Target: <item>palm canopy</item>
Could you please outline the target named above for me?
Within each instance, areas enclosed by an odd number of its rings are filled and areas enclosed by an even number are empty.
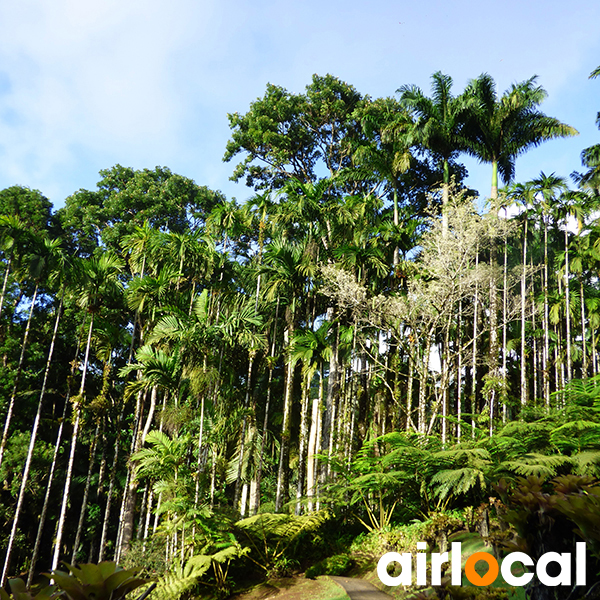
[[[485,73],[470,81],[465,93],[473,99],[472,114],[468,127],[470,143],[467,147],[467,152],[481,161],[492,164],[492,197],[497,197],[498,182],[497,177],[499,172],[505,183],[509,183],[514,176],[516,157],[528,150],[549,139],[578,135],[577,130],[555,118],[546,115],[537,108],[548,94],[543,87],[537,84],[537,76],[511,86],[502,96],[498,97],[495,82],[489,74]]]
[[[590,190],[597,193],[600,192],[600,144],[596,144],[582,150],[581,159],[583,166],[587,168],[587,172],[581,174],[577,172],[572,173],[572,176],[580,188]],[[600,76],[600,65],[590,75],[590,80]],[[597,113],[596,124],[600,129],[600,112]]]
[[[464,95],[455,97],[450,93],[453,81],[450,76],[438,71],[432,75],[432,96],[427,98],[419,87],[405,85],[398,89],[401,105],[410,112],[415,119],[415,125],[413,129],[414,141],[428,148],[431,152],[440,156],[443,161],[444,175],[444,184],[449,183],[449,161],[456,156],[459,152],[468,150],[468,140],[464,134],[464,126],[469,110],[469,103]]]

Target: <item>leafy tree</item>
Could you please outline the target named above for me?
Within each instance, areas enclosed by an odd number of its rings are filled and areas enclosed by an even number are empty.
[[[80,190],[66,199],[64,208],[56,212],[64,229],[73,239],[75,244],[82,252],[90,254],[98,242],[117,250],[119,241],[123,236],[134,233],[136,227],[140,227],[147,221],[154,229],[167,228],[176,233],[181,233],[190,226],[190,219],[203,222],[214,205],[223,200],[221,194],[195,184],[192,180],[173,173],[166,167],[137,170],[116,165],[112,169],[102,170],[97,191]]]
[[[292,94],[280,86],[268,84],[265,96],[256,100],[245,115],[234,113],[228,115],[232,136],[223,159],[228,162],[241,153],[245,154],[244,160],[236,166],[232,179],[237,181],[245,176],[247,185],[256,189],[279,189],[292,177],[304,183],[317,181],[320,169],[324,167],[331,177],[351,165],[353,150],[351,139],[359,135],[359,129],[353,115],[354,110],[362,104],[363,98],[354,88],[331,75],[322,76],[314,75],[304,94]]]

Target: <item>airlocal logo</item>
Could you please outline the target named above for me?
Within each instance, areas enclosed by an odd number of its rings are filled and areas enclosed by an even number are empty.
[[[535,575],[531,571],[517,576],[512,573],[512,566],[516,563],[521,563],[526,567],[534,566],[534,562],[527,554],[520,552],[509,553],[503,560],[500,568],[497,561],[490,553],[478,552],[467,557],[464,569],[465,576],[472,585],[479,586],[489,586],[497,579],[499,572],[506,583],[511,586],[523,586],[530,582]],[[540,556],[535,567],[535,573],[542,584],[548,586],[571,585],[571,553],[547,552]],[[383,555],[378,562],[377,573],[382,583],[387,586],[412,585],[412,554],[390,552]],[[442,563],[451,562],[451,585],[462,585],[462,565],[461,543],[451,543],[452,558],[450,562],[448,552],[431,554],[431,585],[441,585]],[[575,557],[575,585],[586,585],[586,546],[584,542],[577,542]],[[416,553],[416,585],[427,585],[427,553]],[[398,576],[393,577],[388,574],[387,567],[394,562],[400,563],[402,570]],[[489,567],[484,576],[477,574],[475,566],[478,561],[485,561]],[[548,575],[547,566],[554,561],[560,566],[560,573],[556,575]],[[426,542],[417,542],[417,550],[426,550]]]

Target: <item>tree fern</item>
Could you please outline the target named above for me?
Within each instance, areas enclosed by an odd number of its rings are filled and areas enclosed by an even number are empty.
[[[297,539],[300,534],[318,529],[329,517],[327,511],[321,511],[299,516],[284,514],[264,513],[243,519],[235,523],[235,527],[249,543],[253,551],[249,556],[252,561],[263,569],[268,572],[278,558],[282,556],[293,541]]]
[[[431,480],[431,484],[434,489],[434,494],[443,500],[451,496],[457,496],[478,489],[484,489],[486,485],[485,476],[484,472],[479,469],[467,467],[456,469],[448,469],[438,472]]]
[[[536,453],[530,453],[519,459],[506,461],[500,464],[498,470],[526,477],[531,476],[536,476],[544,478],[550,478],[555,476],[561,468],[572,464],[571,458],[567,456],[557,455],[547,455]]]
[[[238,545],[232,545],[214,554],[208,555],[197,555],[190,558],[183,567],[178,567],[173,572],[168,573],[159,580],[154,595],[159,600],[176,600],[193,589],[199,583],[203,583],[221,590],[225,588],[228,566],[231,561],[248,553],[248,549],[242,548]],[[200,581],[209,571],[212,566],[215,583]],[[226,565],[225,569],[220,565]]]

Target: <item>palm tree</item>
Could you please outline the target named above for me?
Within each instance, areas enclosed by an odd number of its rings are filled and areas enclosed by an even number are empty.
[[[272,300],[276,297],[286,298],[287,302],[286,313],[286,330],[284,334],[287,347],[287,366],[285,379],[284,400],[284,409],[275,507],[276,513],[281,510],[288,492],[287,487],[288,478],[291,429],[291,418],[294,371],[294,363],[291,358],[292,342],[297,323],[297,313],[298,303],[301,298],[304,287],[306,270],[308,266],[303,245],[279,239],[274,241],[265,253],[265,264],[263,269],[268,278],[265,290],[267,300]]]
[[[60,248],[59,241],[44,240],[49,254],[50,265],[46,265],[46,269],[52,269],[49,279],[59,279],[61,288],[59,304],[57,308],[52,336],[36,413],[32,427],[29,446],[21,481],[17,503],[13,517],[11,533],[7,545],[4,565],[2,575],[0,579],[0,586],[4,583],[10,564],[12,550],[28,483],[29,476],[38,429],[41,418],[42,408],[47,386],[60,320],[62,313],[63,303],[68,280],[69,266],[67,258]]]
[[[57,568],[62,544],[62,540],[71,484],[76,447],[78,439],[82,405],[83,405],[95,314],[97,315],[107,299],[122,291],[122,284],[118,278],[124,267],[123,261],[111,251],[106,251],[98,258],[94,257],[82,264],[83,268],[82,277],[83,283],[79,297],[79,305],[90,315],[87,339],[79,391],[77,397],[73,399],[75,414],[75,421],[73,427],[70,452],[56,537],[54,548],[52,564],[52,571]]]
[[[537,108],[548,95],[542,86],[537,85],[537,75],[521,83],[512,85],[502,96],[498,97],[495,82],[489,74],[485,73],[470,81],[465,91],[466,96],[472,98],[471,110],[467,127],[469,143],[466,147],[466,152],[485,163],[491,163],[492,167],[491,199],[496,199],[498,195],[498,173],[506,183],[510,183],[514,175],[516,157],[533,147],[537,146],[549,139],[578,135],[578,131],[555,118],[546,115]]]
[[[391,190],[393,202],[393,224],[396,229],[399,225],[399,177],[409,169],[412,158],[410,150],[412,136],[410,134],[414,128],[414,124],[406,109],[402,109],[399,103],[388,97],[367,103],[355,111],[355,115],[361,123],[367,141],[359,145],[353,156],[353,173],[368,182],[374,175],[377,179],[372,188],[383,183],[387,194]],[[399,265],[399,248],[396,244],[393,255],[394,275]]]
[[[56,252],[60,244],[60,240],[50,240],[44,237],[42,241],[29,257],[27,272],[29,276],[35,283],[33,294],[30,303],[29,313],[21,345],[21,352],[15,375],[11,397],[8,406],[0,446],[0,465],[1,465],[7,441],[16,398],[24,363],[24,359],[31,327],[31,323],[38,296],[41,279],[46,273],[52,254]]]
[[[581,155],[581,159],[584,166],[589,170],[582,174],[575,172],[571,174],[581,188],[593,190],[597,193],[600,192],[600,144],[596,144],[583,150]],[[600,67],[597,67],[590,75],[590,79],[595,78],[600,76]],[[600,130],[600,112],[597,112],[596,124]]]
[[[535,197],[536,191],[532,183],[531,182],[524,184],[517,184],[512,186],[509,191],[509,197],[522,205],[523,229],[521,286],[520,293],[521,315],[521,340],[520,373],[520,387],[521,405],[525,406],[527,402],[527,390],[526,335],[526,286],[527,264],[527,249],[528,227],[529,216],[528,212],[535,202]]]
[[[463,95],[456,97],[451,94],[451,89],[453,82],[451,77],[438,71],[431,76],[432,84],[432,94],[431,98],[424,95],[419,87],[404,85],[396,91],[400,94],[400,102],[412,115],[416,119],[413,131],[415,141],[431,151],[435,156],[439,156],[442,162],[443,177],[442,192],[442,204],[443,231],[446,236],[448,226],[447,209],[449,198],[450,174],[450,163],[461,152],[470,152],[469,142],[464,133],[465,123],[470,113],[470,106],[467,96]]]
[[[315,494],[316,472],[316,455],[320,440],[316,439],[319,428],[319,422],[322,418],[323,386],[323,377],[324,365],[331,357],[331,347],[327,339],[327,335],[331,327],[331,323],[325,322],[315,331],[309,330],[296,333],[292,352],[292,361],[302,360],[303,365],[302,370],[303,376],[301,418],[301,429],[299,455],[297,497],[299,501],[303,494],[305,479],[307,494],[309,501],[308,511],[312,511],[312,498]],[[319,393],[312,403],[310,431],[308,433],[308,405],[312,379],[317,370],[319,370]],[[296,514],[299,514],[300,505],[296,504]]]
[[[0,294],[0,315],[1,317],[9,277],[15,256],[21,253],[20,248],[23,248],[23,242],[30,240],[30,231],[27,226],[18,216],[10,215],[0,215],[0,246],[5,255],[6,263],[2,287]]]
[[[549,347],[550,333],[549,304],[548,241],[548,232],[549,218],[560,193],[566,191],[566,183],[564,179],[552,174],[548,176],[542,171],[539,177],[531,181],[536,192],[536,197],[538,201],[537,207],[543,222],[544,238],[544,271],[543,284],[544,306],[544,345],[542,374],[543,378],[544,399],[547,407],[550,403],[550,382],[549,378],[550,364],[550,351]]]

